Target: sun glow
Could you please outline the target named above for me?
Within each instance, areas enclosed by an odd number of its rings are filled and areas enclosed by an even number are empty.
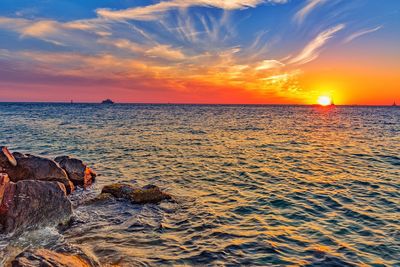
[[[332,105],[332,99],[328,96],[320,96],[317,101],[318,104],[322,106],[327,106]]]

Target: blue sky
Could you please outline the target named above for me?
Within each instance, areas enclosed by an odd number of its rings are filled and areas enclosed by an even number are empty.
[[[41,101],[65,101],[73,97],[83,101],[97,101],[101,98],[111,95],[124,102],[270,102],[301,103],[318,93],[303,79],[317,67],[329,65],[336,68],[337,62],[332,63],[332,57],[345,60],[350,55],[363,62],[370,58],[368,73],[373,70],[377,59],[380,66],[400,70],[400,25],[400,1],[396,0],[223,0],[181,0],[159,1],[129,0],[120,1],[112,0],[81,1],[75,0],[1,0],[0,8],[0,100]],[[394,77],[379,77],[376,82],[397,82]],[[387,92],[393,94],[394,87]],[[212,101],[206,101],[212,95]]]

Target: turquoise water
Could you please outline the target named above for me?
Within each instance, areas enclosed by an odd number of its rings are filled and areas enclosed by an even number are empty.
[[[222,106],[154,105],[14,104],[0,104],[0,143],[9,146],[11,150],[51,157],[68,154],[84,159],[101,175],[92,190],[87,192],[78,191],[74,194],[75,222],[70,229],[62,233],[49,229],[27,234],[17,239],[0,237],[0,256],[6,259],[28,245],[47,247],[66,242],[78,245],[103,263],[122,266],[173,265],[346,266],[400,266],[400,109],[388,107],[340,107],[332,108],[273,106]],[[78,206],[79,201],[97,194],[103,185],[114,182],[130,182],[137,185],[156,184],[177,198],[177,203],[164,203],[157,205],[136,206],[121,202],[115,202],[94,206]]]

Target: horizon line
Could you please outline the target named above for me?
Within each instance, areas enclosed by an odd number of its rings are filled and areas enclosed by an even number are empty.
[[[114,104],[103,104],[100,102],[78,102],[72,101],[74,102],[68,101],[1,101],[0,99],[0,104],[68,104],[72,105],[77,104],[84,104],[115,105],[217,105],[228,105],[235,106],[233,105],[262,106],[321,106],[318,104],[307,104],[285,103],[202,103],[180,102],[114,102]],[[351,106],[377,107],[388,107],[393,106],[393,102],[392,104],[335,104],[332,106],[344,106],[342,107]]]

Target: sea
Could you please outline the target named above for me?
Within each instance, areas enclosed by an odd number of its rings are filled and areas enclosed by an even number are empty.
[[[78,189],[71,198],[74,204],[74,222],[67,230],[61,231],[51,227],[27,233],[17,237],[0,236],[0,267],[25,248],[51,248],[64,243],[79,247],[105,266],[400,266],[400,108],[391,107],[341,106],[323,108],[314,106],[242,105],[58,104],[36,103],[0,103],[0,144],[8,146],[10,150],[52,158],[62,155],[69,155],[82,159],[99,174],[96,183],[88,190]],[[136,186],[154,184],[175,197],[176,202],[164,202],[158,205],[136,205],[121,201],[112,201],[89,206],[81,205],[82,201],[96,196],[104,185],[118,182],[129,183]]]

